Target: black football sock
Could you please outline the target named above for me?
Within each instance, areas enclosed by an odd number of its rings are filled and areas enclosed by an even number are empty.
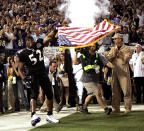
[[[32,112],[31,114],[31,118],[35,113],[37,112]]]
[[[48,111],[47,114],[48,115],[52,115],[53,114],[52,111]]]

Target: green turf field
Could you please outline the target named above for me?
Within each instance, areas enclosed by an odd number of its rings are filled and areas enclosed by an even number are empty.
[[[32,131],[144,131],[144,112],[132,112],[129,114],[125,114],[122,112],[119,114],[112,114],[108,116],[101,112],[93,112],[92,114],[88,114],[76,113],[64,118],[62,118],[60,123],[58,124],[53,124],[49,123],[45,125],[41,126],[31,130]]]

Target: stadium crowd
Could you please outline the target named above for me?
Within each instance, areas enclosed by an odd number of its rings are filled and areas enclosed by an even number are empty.
[[[28,86],[24,84],[19,75],[18,68],[18,61],[17,52],[22,49],[26,48],[26,40],[27,36],[31,36],[36,44],[43,41],[49,36],[53,33],[50,40],[47,44],[48,48],[53,46],[58,47],[59,45],[57,39],[57,28],[60,26],[65,26],[69,24],[70,20],[65,18],[65,12],[61,12],[57,9],[65,0],[3,0],[5,1],[0,0],[0,114],[3,113],[7,110],[11,112],[21,111],[19,110],[24,107],[28,112],[30,109],[30,97],[31,91]],[[110,16],[102,16],[101,18],[97,19],[96,24],[106,19],[110,22],[121,26],[121,30],[117,33],[123,34],[115,39],[121,39],[124,44],[130,47],[135,45],[135,51],[131,56],[130,61],[126,63],[129,64],[130,73],[128,70],[128,75],[131,75],[131,86],[132,92],[130,96],[132,100],[137,103],[144,103],[144,85],[142,85],[142,81],[144,78],[144,63],[141,62],[141,58],[144,57],[144,53],[142,51],[142,47],[144,44],[144,0],[110,0]],[[44,58],[45,66],[50,68],[46,71],[49,73],[50,80],[54,88],[53,92],[54,92],[56,99],[57,106],[54,106],[56,111],[59,112],[62,108],[65,103],[68,108],[73,105],[78,104],[82,112],[88,113],[87,109],[82,110],[82,106],[86,97],[82,93],[78,93],[79,97],[77,98],[75,91],[76,84],[72,78],[73,76],[69,71],[68,66],[70,66],[70,61],[68,57],[64,59],[63,55],[65,54],[65,58],[70,54],[68,50],[63,50],[61,54],[57,54],[54,58]],[[99,90],[101,90],[101,97],[109,100],[110,104],[113,96],[111,90],[111,86],[110,82],[111,76],[111,69],[108,67],[103,68],[102,78],[99,83],[102,86],[99,86]],[[98,42],[98,46],[103,45],[105,46],[105,51],[104,53],[107,59],[110,60],[107,56],[111,50],[111,46],[114,46],[115,43],[112,37],[115,33],[112,33]],[[44,103],[45,97],[42,90],[40,90],[39,100],[38,103],[40,106]],[[82,84],[80,85],[81,92],[85,93]],[[103,108],[109,113],[106,106],[102,104]],[[41,112],[47,110],[46,108],[41,108]],[[140,67],[134,67],[138,62]],[[123,95],[118,89],[119,94]],[[54,89],[60,87],[60,89]],[[55,80],[53,81],[53,76]],[[123,98],[120,99],[123,101]]]

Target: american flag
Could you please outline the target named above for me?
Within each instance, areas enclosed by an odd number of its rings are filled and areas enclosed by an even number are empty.
[[[89,46],[95,43],[101,39],[105,37],[111,33],[115,31],[120,29],[120,26],[116,25],[114,25],[110,23],[106,20],[104,20],[104,21],[100,23],[93,28],[79,27],[59,27],[58,30],[58,39],[59,45],[65,48],[69,48],[68,49],[72,47],[77,48],[79,48]]]

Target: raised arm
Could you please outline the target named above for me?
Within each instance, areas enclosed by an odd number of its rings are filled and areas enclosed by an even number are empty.
[[[52,38],[56,35],[56,32],[54,30],[50,32],[44,39],[43,44],[46,45],[47,45]]]

